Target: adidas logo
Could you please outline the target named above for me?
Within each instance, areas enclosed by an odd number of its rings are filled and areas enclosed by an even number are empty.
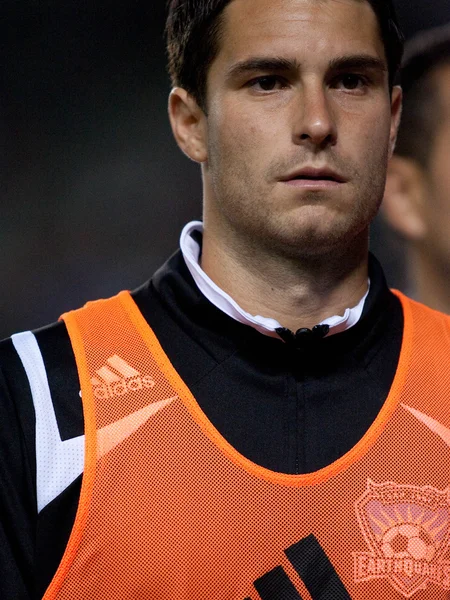
[[[145,389],[151,389],[155,386],[155,382],[150,376],[146,375],[142,376],[141,373],[131,366],[119,356],[115,355],[107,359],[107,364],[96,371],[96,375],[91,378],[91,382],[93,386],[93,392],[96,397],[100,399],[107,399],[119,396],[123,396],[129,393]]]
[[[330,560],[316,537],[311,534],[285,550],[284,553],[289,562],[303,582],[312,600],[351,600],[351,596],[339,576]],[[254,586],[261,600],[303,600],[303,596],[299,593],[282,565],[276,567],[255,581]]]

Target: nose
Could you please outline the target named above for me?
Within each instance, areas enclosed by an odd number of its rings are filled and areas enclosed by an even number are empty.
[[[293,131],[294,141],[297,145],[309,145],[319,149],[336,144],[337,140],[337,130],[335,116],[332,111],[331,100],[327,96],[322,84],[305,84],[300,92],[300,96],[296,106],[295,126]]]

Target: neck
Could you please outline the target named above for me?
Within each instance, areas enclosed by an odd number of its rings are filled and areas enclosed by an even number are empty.
[[[315,257],[283,256],[267,249],[252,247],[234,238],[223,240],[208,228],[205,222],[202,255],[202,268],[213,281],[236,301],[243,309],[251,314],[276,319],[281,325],[294,331],[304,327],[311,328],[325,319],[335,315],[343,315],[346,309],[357,305],[367,291],[368,273],[368,242],[366,233],[354,244]]]
[[[436,310],[450,315],[450,269],[448,263],[441,263],[432,258],[429,252],[412,249],[410,264],[411,268],[412,280],[415,286],[415,296],[417,300]]]

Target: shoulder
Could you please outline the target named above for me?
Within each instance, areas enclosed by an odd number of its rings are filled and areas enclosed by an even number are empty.
[[[15,334],[10,337],[0,341],[0,367],[6,375],[17,376],[20,378],[25,374],[22,360],[20,350],[25,344],[24,340],[28,340],[35,339],[39,347],[43,350],[50,361],[56,358],[58,363],[61,357],[59,354],[54,352],[55,349],[59,350],[66,347],[70,342],[64,322],[59,321],[45,327],[32,331],[20,332]]]
[[[435,310],[400,293],[395,291],[401,302],[404,315],[403,342],[403,347],[419,361],[421,372],[438,368],[440,373],[439,377],[442,377],[442,369],[447,374],[450,350],[450,316]]]
[[[43,395],[51,398],[51,408],[55,414],[61,438],[63,440],[82,435],[84,429],[79,379],[73,348],[66,324],[62,319],[49,325],[32,331],[20,332],[0,342],[0,399],[4,405],[6,397],[17,414],[26,432],[31,447],[34,445],[36,403]],[[131,294],[141,310],[145,309],[145,317],[159,308],[159,312],[163,312],[156,304],[150,281]]]
[[[421,322],[424,324],[429,324],[433,323],[438,324],[446,328],[450,328],[450,315],[441,312],[431,308],[416,300],[410,298],[398,290],[392,290],[393,293],[400,299],[405,315],[410,315],[418,326]]]
[[[30,448],[30,453],[34,454],[36,398],[46,389],[54,407],[62,439],[67,432],[69,438],[74,430],[79,434],[83,430],[81,403],[78,395],[79,387],[75,361],[66,327],[63,322],[58,322],[37,330],[18,333],[0,342],[0,393],[3,404],[7,403],[14,412]]]

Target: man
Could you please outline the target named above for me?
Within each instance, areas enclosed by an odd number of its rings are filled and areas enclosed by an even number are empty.
[[[168,46],[173,84],[168,113],[179,148],[201,165],[204,187],[204,224],[190,223],[181,234],[181,250],[140,290],[90,304],[49,328],[17,335],[2,345],[3,394],[2,525],[3,597],[110,599],[281,600],[308,598],[325,600],[412,597],[435,600],[448,597],[450,500],[448,490],[449,430],[448,318],[388,291],[379,263],[368,257],[368,229],[383,196],[388,158],[393,152],[401,108],[401,90],[393,84],[403,48],[390,2],[370,0],[173,0],[169,5]]]
[[[404,115],[400,129],[396,153],[390,163],[383,213],[388,223],[406,240],[410,286],[414,297],[433,308],[450,314],[450,243],[449,239],[450,213],[450,162],[448,149],[450,145],[450,24],[417,34],[409,43],[406,50],[402,80],[404,95]]]

